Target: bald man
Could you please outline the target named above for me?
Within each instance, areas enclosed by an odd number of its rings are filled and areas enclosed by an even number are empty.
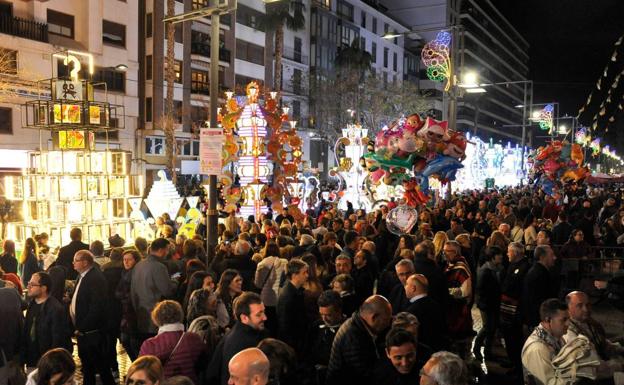
[[[229,376],[228,385],[267,385],[270,371],[270,364],[268,359],[264,353],[258,348],[248,348],[241,351],[232,357],[228,364]]]
[[[361,385],[372,385],[373,371],[376,362],[383,352],[383,346],[377,346],[377,339],[390,325],[392,318],[392,308],[387,299],[378,295],[373,295],[364,301],[358,312],[354,313],[352,317],[343,323],[337,333],[333,343],[327,371],[326,385],[343,385],[349,383]]]
[[[624,348],[618,343],[613,343],[607,339],[604,328],[591,315],[591,303],[587,294],[581,291],[573,291],[566,296],[566,301],[570,317],[569,326],[567,332],[563,337],[566,343],[572,340],[581,334],[587,337],[590,341],[594,350],[600,358],[600,365],[597,370],[598,379],[612,379],[615,372],[620,372],[624,370]]]
[[[427,278],[421,274],[413,274],[407,279],[404,287],[408,304],[406,311],[416,316],[419,322],[418,334],[419,342],[427,346],[433,351],[437,351],[446,347],[446,322],[442,306],[433,299],[428,296],[428,288],[429,284]]]

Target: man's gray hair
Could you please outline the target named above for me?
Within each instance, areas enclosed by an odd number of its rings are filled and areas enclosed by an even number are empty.
[[[462,359],[456,354],[446,351],[441,351],[433,354],[429,360],[434,362],[433,367],[428,375],[439,385],[466,385],[468,382],[468,370],[466,365]]]
[[[461,255],[462,250],[461,249],[461,244],[458,242],[454,240],[449,240],[444,244],[447,245],[452,246],[456,251],[458,255]]]
[[[415,272],[415,267],[413,261],[409,259],[402,259],[395,265],[395,269],[397,269],[399,267],[408,267],[411,272]]]
[[[302,234],[301,237],[300,242],[300,246],[308,246],[313,245],[315,241],[313,237],[311,235],[307,234]]]
[[[513,250],[513,252],[514,256],[518,257],[522,255],[524,252],[524,247],[521,243],[517,242],[511,242],[508,247]]]

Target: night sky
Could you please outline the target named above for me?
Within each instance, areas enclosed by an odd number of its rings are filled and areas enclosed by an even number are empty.
[[[575,117],[580,107],[584,105],[589,94],[594,91],[590,106],[580,117],[583,124],[587,125],[591,124],[593,116],[598,112],[616,75],[624,69],[624,43],[619,46],[617,61],[611,62],[611,56],[614,51],[614,44],[624,32],[624,0],[491,0],[530,44],[530,79],[535,81],[534,102],[539,103],[555,101],[560,102],[560,115],[567,114]],[[624,153],[624,111],[617,109],[618,103],[622,103],[622,96],[624,92],[624,75],[618,85],[620,86],[612,93],[612,104],[598,122],[597,134],[604,137],[612,146],[616,146],[619,154]],[[609,64],[608,76],[602,82],[601,91],[596,90],[596,82],[602,75],[607,64]],[[615,116],[615,122],[607,123],[610,116]]]

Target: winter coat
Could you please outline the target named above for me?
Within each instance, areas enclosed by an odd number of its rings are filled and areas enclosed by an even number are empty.
[[[171,281],[168,272],[167,267],[154,256],[150,255],[145,259],[136,264],[132,271],[131,290],[131,297],[133,306],[137,316],[137,327],[139,332],[144,333],[156,333],[157,329],[151,319],[151,312],[155,305],[162,300],[173,296],[175,292],[175,283]]]

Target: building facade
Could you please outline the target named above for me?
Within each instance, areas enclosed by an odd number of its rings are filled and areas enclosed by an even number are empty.
[[[420,32],[411,36],[405,47],[411,52],[410,56],[418,57],[424,44],[434,39],[437,33],[436,29],[442,30],[454,25],[460,27],[455,35],[458,39],[455,59],[456,75],[461,83],[464,74],[470,71],[477,72],[480,83],[490,84],[499,83],[516,83],[486,87],[486,93],[478,94],[460,94],[457,103],[457,130],[473,132],[485,139],[491,136],[497,139],[512,140],[520,144],[523,118],[523,109],[519,107],[526,103],[525,98],[533,91],[529,86],[526,91],[522,82],[527,80],[529,59],[528,52],[529,46],[527,42],[502,14],[497,10],[490,0],[415,0],[407,2],[400,0],[381,0],[389,10],[389,14],[401,21],[412,30]],[[449,98],[442,90],[443,84],[427,80],[426,69],[419,59],[414,68],[419,72],[418,80],[421,89],[429,93],[435,101],[433,113],[439,118],[448,117]]]
[[[62,58],[52,57],[54,53],[61,54],[70,50],[92,54],[94,69],[92,76],[88,72],[88,59],[78,55],[82,66],[81,77],[106,84],[106,91],[103,87],[94,89],[95,100],[106,100],[113,104],[124,106],[125,117],[123,122],[117,122],[122,129],[107,136],[96,136],[96,148],[110,147],[136,152],[141,145],[136,135],[139,122],[139,84],[138,80],[139,58],[137,54],[138,32],[134,27],[138,18],[137,0],[114,1],[100,0],[85,2],[66,0],[0,2],[0,49],[4,55],[12,58],[10,68],[0,75],[2,86],[9,91],[0,95],[0,150],[14,150],[25,151],[52,148],[52,140],[47,132],[40,137],[39,130],[24,129],[25,112],[21,108],[23,103],[34,98],[50,98],[49,88],[36,81],[67,75],[68,67],[64,65]],[[0,158],[0,169],[27,167],[14,162],[10,167],[2,165],[9,160]]]

